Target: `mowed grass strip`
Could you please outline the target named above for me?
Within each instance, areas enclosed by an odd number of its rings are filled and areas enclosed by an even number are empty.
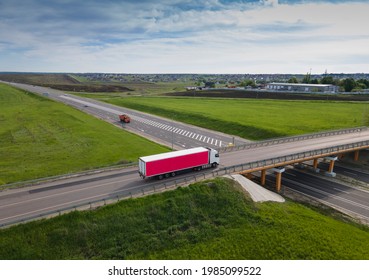
[[[168,149],[142,138],[117,128],[112,125],[64,105],[33,94],[22,91],[0,83],[0,185],[8,183],[44,177],[80,171],[122,163],[135,162],[139,156],[168,151]]]
[[[146,97],[130,97],[126,98],[99,98],[110,103],[155,114],[169,118],[239,136],[247,139],[256,140],[302,134],[335,129],[361,126],[368,124],[368,113],[369,103],[363,102],[306,101],[239,99],[195,98]]]
[[[234,181],[224,178],[215,179],[194,184],[188,187],[137,199],[130,199],[92,211],[75,212],[47,220],[37,221],[0,230],[0,259],[186,259],[345,259],[369,259],[369,228],[350,222],[344,222],[343,218],[329,212],[316,211],[306,206],[289,201],[282,203],[254,203]]]

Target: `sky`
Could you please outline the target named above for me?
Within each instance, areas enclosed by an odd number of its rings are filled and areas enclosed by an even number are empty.
[[[304,74],[308,72],[315,73],[369,73],[369,0],[355,0],[207,0],[120,0],[0,0],[0,72],[50,72],[89,73],[97,72],[114,73],[166,73],[253,74],[281,73]]]

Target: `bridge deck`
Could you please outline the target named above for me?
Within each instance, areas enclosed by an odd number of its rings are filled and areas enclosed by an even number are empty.
[[[369,142],[369,130],[362,130],[350,133],[303,140],[293,142],[289,142],[254,148],[250,149],[238,150],[222,153],[221,158],[221,162],[222,166],[235,166],[260,161],[284,157],[304,153],[306,154],[306,158],[312,158],[332,154],[346,152],[350,150],[355,150],[368,148]]]

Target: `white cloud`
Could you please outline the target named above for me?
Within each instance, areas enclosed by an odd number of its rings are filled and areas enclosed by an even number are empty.
[[[277,6],[279,4],[278,0],[262,0],[263,4],[267,6]]]
[[[154,5],[144,1],[138,5],[133,1],[126,1],[124,6],[109,1],[87,7],[76,7],[76,12],[63,10],[58,14],[50,17],[50,13],[57,11],[59,6],[34,6],[35,13],[19,11],[24,20],[20,21],[14,6],[3,6],[0,12],[0,71],[115,72],[133,72],[144,73],[151,72],[262,73],[280,72],[304,73],[311,68],[317,72],[323,72],[326,68],[333,72],[369,72],[366,65],[358,59],[369,57],[369,20],[367,16],[369,9],[369,3],[343,3],[339,4],[317,3],[289,5],[270,0],[262,1],[262,5],[225,4],[215,0],[208,1],[199,9],[199,2],[178,0],[175,5],[170,5],[171,1]]]

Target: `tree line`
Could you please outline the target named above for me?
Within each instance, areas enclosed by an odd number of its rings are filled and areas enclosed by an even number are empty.
[[[301,81],[301,83],[312,84],[330,84],[335,85],[340,87],[341,91],[350,92],[359,92],[364,90],[365,89],[369,89],[369,80],[365,79],[361,79],[355,80],[354,78],[336,79],[335,79],[331,76],[324,76],[323,78],[319,79],[315,78],[311,80],[311,76],[308,72]],[[288,81],[288,83],[300,83],[298,79],[295,77],[291,77]]]

